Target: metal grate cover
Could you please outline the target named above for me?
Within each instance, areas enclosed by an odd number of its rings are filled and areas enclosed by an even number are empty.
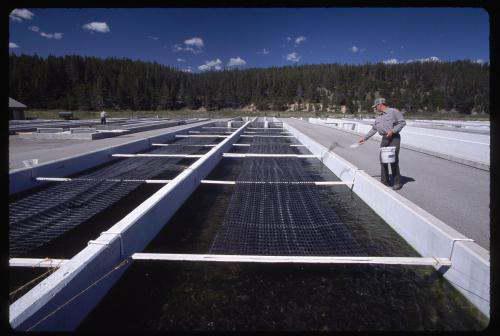
[[[178,164],[183,158],[149,158],[145,157],[121,159],[96,171],[79,176],[83,178],[95,179],[91,181],[73,181],[58,183],[14,202],[9,203],[9,253],[11,257],[24,255],[34,248],[41,246],[86,221],[92,217],[120,200],[139,186],[140,182],[120,182],[102,181],[106,179],[149,179],[169,173],[178,172],[183,168]],[[186,146],[181,145],[204,144],[212,142],[210,138],[184,138],[175,142],[178,146],[160,147],[149,152],[160,154],[173,153],[193,154],[209,150],[209,148]]]
[[[247,181],[313,181],[313,177],[296,158],[247,158],[239,176],[223,222],[210,248],[210,253],[219,254],[295,255],[362,255],[364,251],[351,235],[349,230],[331,207],[326,207],[316,186],[301,184],[255,184],[243,183]],[[254,138],[248,152],[255,153],[289,153],[292,149],[287,142],[269,138]]]

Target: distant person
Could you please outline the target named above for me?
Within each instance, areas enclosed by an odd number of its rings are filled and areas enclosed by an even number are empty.
[[[371,130],[363,137],[358,142],[362,144],[376,133],[378,132],[382,137],[380,147],[396,146],[395,162],[390,164],[394,183],[393,184],[393,190],[399,190],[402,186],[400,180],[399,161],[400,139],[401,138],[399,133],[406,124],[406,123],[402,114],[398,109],[388,107],[384,98],[376,98],[372,107],[377,114]],[[381,181],[384,185],[389,186],[388,169],[388,164],[381,162]]]
[[[106,124],[106,120],[107,114],[105,111],[102,111],[100,115],[101,119],[101,125],[105,125]]]

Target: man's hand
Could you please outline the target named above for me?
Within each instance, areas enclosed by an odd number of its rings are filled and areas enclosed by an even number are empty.
[[[364,138],[360,138],[358,142],[360,144],[366,143],[365,142]]]
[[[388,138],[391,138],[394,133],[392,130],[389,130],[386,135]]]

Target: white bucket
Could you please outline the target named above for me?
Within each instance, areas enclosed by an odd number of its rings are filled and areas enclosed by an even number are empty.
[[[384,163],[394,163],[396,158],[396,147],[394,146],[391,146],[387,147],[381,147],[380,150],[380,154],[381,162]]]
[[[24,165],[26,168],[30,168],[35,166],[38,165],[38,159],[30,159],[28,160],[24,160],[22,161]]]

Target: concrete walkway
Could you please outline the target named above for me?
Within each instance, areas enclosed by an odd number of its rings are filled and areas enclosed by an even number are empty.
[[[122,144],[157,135],[182,129],[187,129],[199,125],[220,121],[218,118],[213,120],[194,123],[153,130],[97,140],[54,140],[23,139],[15,135],[9,137],[9,171],[25,167],[22,160],[37,159],[39,164],[76,155],[94,151],[99,149]]]
[[[401,148],[400,155],[400,169],[404,185],[402,189],[397,192],[463,234],[474,240],[481,246],[488,250],[490,249],[490,219],[489,214],[490,194],[490,173],[486,171],[411,150]],[[379,142],[370,139],[365,144],[353,149],[348,146],[357,141],[359,136],[321,125],[314,125],[298,119],[283,118],[284,121],[323,145],[329,148],[334,152],[377,179],[380,179],[379,148]]]

